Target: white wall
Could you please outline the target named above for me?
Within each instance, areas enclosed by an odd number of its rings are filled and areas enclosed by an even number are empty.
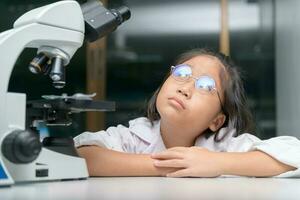
[[[300,138],[300,0],[275,0],[275,20],[276,34],[275,38],[276,52],[276,99],[277,103],[276,107],[277,111],[277,135],[292,135]]]

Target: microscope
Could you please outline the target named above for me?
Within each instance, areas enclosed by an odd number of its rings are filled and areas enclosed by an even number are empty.
[[[35,74],[49,75],[54,87],[59,89],[64,87],[66,83],[65,76],[65,69],[76,51],[81,47],[85,39],[91,42],[100,38],[115,30],[119,25],[130,18],[130,10],[124,6],[117,9],[107,9],[98,1],[89,1],[81,5],[77,2],[72,0],[64,0],[29,11],[16,20],[13,28],[0,34],[0,64],[1,68],[0,83],[0,186],[21,182],[36,181],[81,179],[89,177],[85,160],[77,155],[72,139],[48,137],[41,140],[37,126],[41,122],[49,126],[62,125],[66,126],[72,124],[71,114],[88,111],[112,111],[115,106],[113,102],[93,101],[91,95],[78,94],[71,96],[64,95],[60,96],[47,96],[42,100],[27,101],[26,94],[8,92],[8,85],[16,60],[25,48],[37,48],[37,55],[29,65],[29,71]]]

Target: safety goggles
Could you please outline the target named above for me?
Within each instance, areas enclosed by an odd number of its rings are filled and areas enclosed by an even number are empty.
[[[217,95],[221,106],[222,111],[224,112],[224,110],[222,102],[218,91],[216,87],[216,83],[214,79],[209,76],[205,75],[204,75],[197,77],[192,76],[192,69],[189,65],[185,64],[178,64],[180,65],[172,66],[171,67],[171,73],[173,78],[177,81],[182,82],[186,82],[192,79],[196,80],[195,81],[195,88],[201,93],[212,93],[216,92]]]

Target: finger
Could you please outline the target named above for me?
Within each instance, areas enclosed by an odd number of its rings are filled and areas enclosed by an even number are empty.
[[[156,159],[170,159],[183,158],[183,154],[180,152],[172,151],[166,150],[168,151],[159,152],[161,153],[156,153],[151,155],[151,158]]]
[[[183,168],[187,167],[187,165],[183,160],[177,159],[174,159],[170,160],[158,160],[154,161],[154,165],[157,167],[164,167],[179,168]]]
[[[169,173],[165,176],[170,177],[176,178],[183,177],[190,177],[191,175],[190,171],[188,170],[190,169],[182,169],[171,173]]]

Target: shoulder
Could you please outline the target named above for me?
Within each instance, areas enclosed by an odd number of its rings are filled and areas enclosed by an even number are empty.
[[[154,121],[152,125],[151,121],[148,118],[144,117],[140,117],[129,121],[129,131],[131,132],[140,138],[144,140],[149,143],[151,143],[156,136],[160,133],[160,129],[159,127],[160,125],[160,121]]]
[[[143,125],[141,126],[151,127],[151,122],[148,118],[144,117],[140,117],[138,118],[134,118],[136,119],[129,120],[129,128],[137,125]]]
[[[236,131],[235,129],[231,129],[227,127],[224,127],[219,130],[216,134],[217,134],[217,140],[221,140],[218,142],[215,141],[215,134],[212,135],[208,138],[203,137],[205,136],[200,136],[196,141],[195,146],[200,146],[215,151],[230,151],[234,149],[248,149],[253,143],[261,141],[260,140],[260,139],[253,135],[248,133],[244,133],[238,136],[236,136]]]

